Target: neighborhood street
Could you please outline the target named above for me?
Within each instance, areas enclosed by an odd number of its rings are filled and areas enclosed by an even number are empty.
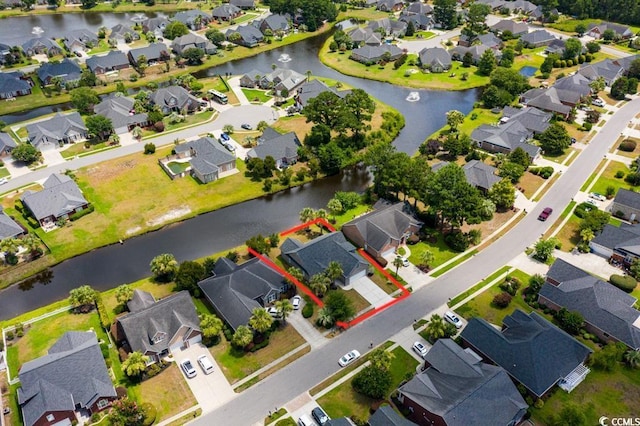
[[[383,343],[418,319],[444,304],[447,300],[470,287],[504,265],[538,239],[554,221],[539,222],[537,216],[543,208],[548,206],[554,208],[554,215],[558,215],[597,166],[613,143],[640,109],[640,98],[636,98],[622,107],[604,126],[582,153],[563,174],[532,211],[507,234],[471,259],[416,292],[403,302],[395,305],[333,339],[325,345],[313,351],[245,391],[223,406],[194,420],[191,424],[204,426],[221,424],[230,425],[245,425],[261,422],[270,410],[276,409],[339,370],[337,359],[352,348],[364,353],[368,351],[369,342],[373,341],[375,345]]]

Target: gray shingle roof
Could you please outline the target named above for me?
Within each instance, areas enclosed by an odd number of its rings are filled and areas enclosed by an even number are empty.
[[[229,19],[234,16],[240,12],[240,8],[232,4],[223,4],[216,7],[211,11],[211,15],[215,18]]]
[[[88,203],[76,183],[67,176],[58,174],[53,174],[43,183],[44,189],[38,192],[26,191],[21,198],[23,202],[33,214],[38,221],[51,216],[58,218]]]
[[[19,224],[17,223],[3,211],[0,206],[0,240],[7,238],[15,237],[26,232],[21,228]]]
[[[234,330],[241,325],[247,324],[254,308],[264,307],[268,295],[273,292],[279,294],[281,288],[285,285],[283,276],[268,266],[258,258],[254,258],[238,266],[227,258],[219,258],[213,270],[215,275],[198,283],[204,294],[225,322],[229,324]]]
[[[584,272],[584,276],[576,278],[563,280],[557,287],[546,282],[538,294],[546,298],[555,304],[570,311],[577,311],[582,315],[585,321],[636,350],[640,348],[640,331],[639,324],[640,312],[632,307],[637,299],[614,286]],[[569,269],[565,266],[560,266],[564,269]],[[559,275],[555,270],[555,276]]]
[[[99,347],[95,333],[71,331],[66,333],[52,346],[47,355],[25,363],[20,369],[19,376],[22,387],[18,391],[18,397],[21,407],[25,425],[31,426],[45,413],[53,411],[74,411],[76,404],[83,408],[88,408],[101,397],[115,398],[116,394]]]
[[[81,74],[81,69],[77,63],[69,59],[65,59],[58,63],[51,63],[49,62],[41,64],[37,71],[37,74],[42,83],[47,84],[50,78],[59,77],[66,82],[74,81],[79,79]]]
[[[230,28],[225,34],[228,40],[231,34],[236,33],[240,34],[243,43],[250,46],[257,44],[263,41],[264,37],[261,31],[257,28],[249,24],[247,25],[238,26],[235,30]]]
[[[553,87],[546,89],[533,89],[526,92],[522,95],[522,99],[524,99],[527,106],[535,107],[544,110],[566,115],[570,113],[572,108],[570,106],[562,104],[563,100],[568,100],[573,103],[577,103],[580,97],[578,93],[573,93],[566,91],[562,91]],[[564,95],[566,95],[571,99],[566,99]]]
[[[129,62],[127,56],[122,52],[118,50],[113,50],[105,55],[99,56],[92,56],[86,60],[86,64],[89,69],[94,73],[98,68],[107,69],[113,69],[116,67],[120,67],[124,65],[128,66]]]
[[[295,239],[289,238],[282,244],[281,251],[283,258],[291,265],[300,268],[305,274],[308,277],[324,272],[332,260],[340,263],[345,277],[349,277],[367,268],[368,264],[357,252],[355,247],[345,239],[344,235],[340,232],[332,232],[316,238],[306,243],[303,243]]]
[[[135,312],[143,310],[151,306],[156,303],[156,300],[152,294],[143,290],[135,289],[132,298],[126,305],[130,312]]]
[[[207,15],[205,12],[195,9],[191,9],[193,10],[181,11],[174,15],[173,20],[181,22],[188,26],[192,26],[199,15],[205,22],[210,20],[211,16]]]
[[[137,33],[132,27],[131,25],[121,23],[117,24],[111,28],[111,32],[109,35],[109,39],[124,39],[127,33],[134,39],[139,39],[139,35]]]
[[[235,157],[226,150],[218,143],[213,139],[208,137],[204,137],[199,139],[179,144],[175,148],[176,153],[183,153],[189,151],[191,156],[190,163],[193,169],[204,175],[214,173],[223,165],[231,162],[235,162]]]
[[[170,86],[158,89],[149,96],[149,100],[152,104],[157,105],[163,110],[169,109],[170,110],[176,109],[181,111],[185,108],[189,110],[195,110],[200,104],[200,100],[190,94],[187,90],[180,86]]]
[[[384,44],[379,46],[372,46],[366,45],[352,50],[352,56],[360,57],[366,60],[376,60],[384,56],[384,54],[388,52],[391,56],[391,58],[398,56],[402,53],[401,49],[395,45]]]
[[[16,147],[17,145],[13,138],[8,134],[4,132],[0,132],[0,152],[7,150],[10,150]]]
[[[89,44],[98,44],[98,39],[97,34],[85,28],[81,28],[77,29],[73,29],[67,32],[64,38],[64,43],[66,47],[73,51],[74,44],[81,45],[79,46],[85,47]]]
[[[623,36],[631,32],[630,28],[624,25],[609,22],[603,21],[599,23],[593,23],[588,25],[587,30],[589,32],[595,28],[597,28],[600,30],[600,34],[602,34],[608,29],[612,29],[618,36]]]
[[[159,353],[169,348],[169,344],[183,327],[200,332],[199,326],[200,322],[190,295],[187,291],[181,291],[158,301],[143,309],[125,315],[117,319],[124,333],[132,351],[138,351],[142,353]],[[161,332],[167,335],[164,339],[154,343],[152,339],[157,332]]]
[[[301,144],[295,132],[291,132],[284,134],[280,134],[276,132],[265,132],[261,138],[259,138],[257,146],[247,152],[247,157],[252,158],[256,157],[264,160],[267,156],[270,156],[276,160],[287,158],[285,159],[297,158],[297,151]]]
[[[290,30],[288,21],[286,16],[279,14],[271,14],[259,23],[261,28],[263,24],[269,29],[273,31],[277,31],[279,30],[286,31]]]
[[[37,50],[46,49],[47,52],[52,49],[54,50],[61,51],[61,47],[53,40],[48,38],[32,38],[23,43],[21,46],[25,52]]]
[[[502,332],[481,318],[471,318],[460,336],[493,362],[500,366],[537,396],[542,396],[561,379],[565,377],[584,361],[592,351],[535,312],[528,314],[516,309],[513,314],[504,318]]]
[[[309,100],[316,97],[321,93],[326,91],[330,91],[342,98],[343,98],[348,94],[352,92],[348,90],[338,91],[333,87],[330,87],[320,80],[316,79],[311,80],[311,81],[303,83],[300,87],[297,92],[297,100],[303,107],[307,104]]]
[[[58,113],[49,119],[30,124],[26,126],[29,137],[29,141],[33,146],[38,147],[42,142],[55,140],[58,141],[63,141],[65,138],[75,134],[86,135],[87,129],[79,113],[75,112],[65,115]]]
[[[497,146],[509,149],[515,149],[515,144],[524,142],[531,136],[531,132],[527,130],[524,126],[517,121],[509,122],[499,126],[494,126],[485,124],[480,126],[473,130],[471,137],[474,141],[482,142],[485,141]]]
[[[545,30],[538,30],[522,35],[521,40],[525,43],[533,44],[544,43],[549,43],[557,38],[554,35]]]
[[[556,259],[556,261],[552,264],[547,273],[547,278],[559,282],[568,281],[592,276],[585,271],[561,259]]]
[[[639,193],[622,188],[619,188],[614,199],[614,203],[625,206],[635,209],[640,209],[640,195]]]
[[[440,339],[434,345],[425,358],[432,366],[398,389],[400,392],[430,412],[442,417],[447,425],[454,426],[476,425],[480,426],[507,425],[522,418],[527,406],[506,372],[502,368],[481,362],[479,357],[464,350],[449,339]]]
[[[410,4],[406,7],[405,11],[409,13],[420,14],[429,14],[433,12],[433,8],[432,6],[425,3],[419,2],[414,2],[412,3],[408,3]]]
[[[467,181],[474,186],[488,191],[493,185],[502,179],[496,174],[497,169],[494,167],[477,160],[472,160],[464,165],[463,168]]]
[[[240,8],[253,8],[255,5],[255,0],[230,0],[230,4],[232,4]]]
[[[637,257],[640,257],[640,225],[629,225],[624,223],[617,227],[609,224],[605,225],[603,231],[594,238],[591,242],[609,249],[631,254]]]
[[[420,51],[418,55],[420,61],[423,66],[430,66],[430,67],[439,65],[445,69],[451,67],[451,56],[449,52],[445,49],[440,47],[434,47],[432,48],[425,48]]]
[[[388,405],[383,405],[371,415],[368,421],[368,426],[414,426],[414,423],[402,417]],[[332,422],[331,426],[335,425]]]
[[[624,70],[618,63],[610,59],[606,59],[602,61],[594,63],[582,64],[577,73],[592,81],[597,79],[602,76],[608,84],[609,84],[623,74]]]
[[[544,132],[550,125],[550,121],[552,117],[552,114],[543,111],[534,107],[527,107],[520,109],[505,107],[503,113],[503,117],[509,118],[509,121],[517,121],[526,129],[537,134]]]
[[[5,97],[9,97],[12,92],[18,92],[29,91],[31,87],[28,82],[19,78],[19,75],[12,73],[6,73],[2,72],[4,73],[0,73],[0,94],[6,94]]]
[[[147,61],[153,60],[157,60],[161,58],[164,52],[168,54],[168,49],[166,45],[162,43],[151,43],[150,45],[143,47],[129,50],[129,54],[136,64],[140,56],[144,55]]]
[[[101,115],[110,119],[111,119],[114,129],[116,129],[130,125],[147,122],[148,118],[146,113],[134,114],[130,114],[134,109],[134,105],[135,101],[131,98],[123,96],[115,96],[102,101],[94,107],[95,114]]]
[[[505,20],[500,21],[491,27],[492,30],[499,32],[510,31],[515,35],[526,33],[528,32],[528,25],[523,22],[518,22],[511,20]]]

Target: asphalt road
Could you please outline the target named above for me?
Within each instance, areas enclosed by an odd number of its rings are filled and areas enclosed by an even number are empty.
[[[395,333],[408,326],[415,320],[447,302],[451,298],[488,276],[537,240],[555,220],[597,166],[626,125],[640,110],[640,97],[626,105],[614,115],[587,147],[548,191],[536,208],[503,237],[471,259],[415,293],[403,302],[393,306],[332,340],[327,344],[313,351],[245,391],[223,406],[194,420],[191,424],[200,426],[221,425],[247,425],[262,421],[266,415],[312,387],[340,369],[337,363],[338,358],[351,349],[357,349],[362,353],[367,353],[370,340],[377,345],[391,338]],[[548,206],[555,210],[548,222],[541,222],[536,219],[541,210]]]

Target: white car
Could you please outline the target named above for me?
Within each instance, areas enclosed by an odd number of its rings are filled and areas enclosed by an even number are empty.
[[[417,353],[422,357],[424,357],[427,353],[427,347],[423,344],[420,342],[415,342],[413,345],[413,350]]]
[[[339,359],[339,364],[342,368],[350,364],[358,358],[360,357],[360,353],[356,350],[352,350]]]
[[[603,100],[598,98],[597,99],[593,99],[591,103],[596,106],[600,107],[604,107],[605,105]]]
[[[301,301],[301,297],[297,295],[291,299],[292,307],[293,305],[294,310],[298,310],[300,307]]]
[[[605,201],[606,199],[607,198],[603,195],[598,193],[591,193],[590,192],[589,197],[598,201]]]
[[[0,179],[0,185],[6,184],[8,181],[9,180],[5,177],[1,178]]]
[[[268,313],[274,318],[281,318],[282,316],[281,312],[275,307],[272,306],[267,309]]]
[[[404,267],[409,267],[410,265],[410,264],[407,258],[401,256],[397,256],[397,258],[401,260]]]
[[[445,320],[450,323],[452,324],[458,329],[462,327],[462,322],[453,312],[449,311],[447,311],[444,316]]]
[[[202,355],[197,358],[197,361],[201,368],[206,375],[210,374],[214,371],[214,367],[213,364],[209,358],[205,355]]]
[[[593,199],[587,199],[586,202],[587,203],[592,205],[596,207],[600,206],[599,205],[597,201]]]
[[[189,359],[184,359],[180,364],[181,367],[185,374],[188,378],[192,378],[196,376],[197,372],[193,365]]]

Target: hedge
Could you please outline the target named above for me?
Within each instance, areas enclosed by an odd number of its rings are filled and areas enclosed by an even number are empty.
[[[101,324],[103,328],[108,329],[111,325],[111,321],[105,306],[100,295],[101,294],[96,294],[95,301],[95,305],[96,305]]]
[[[88,214],[93,212],[95,209],[93,205],[89,205],[87,208],[77,212],[70,216],[69,219],[70,221],[74,221],[79,219]]]
[[[307,302],[304,306],[302,310],[302,316],[305,318],[309,318],[313,315],[314,309],[313,304]]]
[[[619,150],[627,152],[633,152],[635,149],[637,145],[635,141],[627,139],[620,143],[619,148]]]
[[[537,175],[543,178],[543,179],[547,179],[552,175],[554,170],[553,167],[547,166],[543,167],[539,167],[531,168],[528,170],[535,175]]]
[[[595,208],[594,206],[588,203],[584,202],[576,206],[574,213],[577,217],[581,218],[581,219],[585,217],[587,213]]]
[[[610,277],[609,281],[611,284],[628,293],[630,293],[634,290],[637,285],[636,281],[632,276],[617,275],[615,274]]]

